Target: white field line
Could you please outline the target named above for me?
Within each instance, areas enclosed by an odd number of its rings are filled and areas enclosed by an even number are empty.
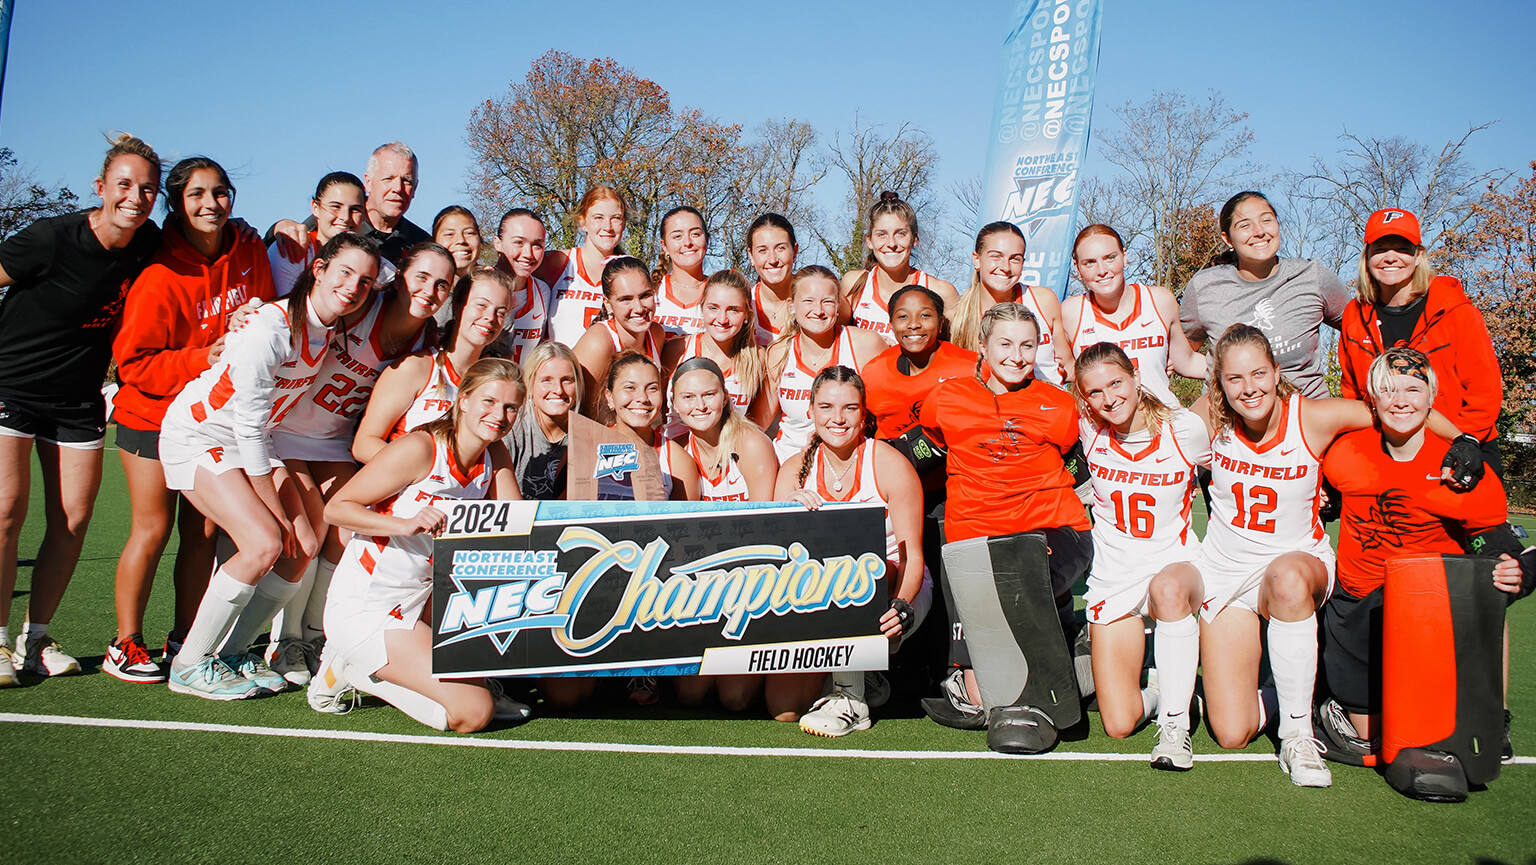
[[[1010,755],[988,752],[696,746],[556,741],[532,741],[433,735],[417,735],[189,722],[12,713],[0,713],[0,723],[15,723],[184,732],[205,732],[295,738],[537,751],[562,751],[703,756],[845,758],[900,760],[1028,760],[1082,762],[1147,762],[1142,754],[1057,752],[1038,755]],[[1274,755],[1246,753],[1219,753],[1195,756],[1197,762],[1274,762]],[[1514,764],[1536,765],[1536,757],[1515,757]]]

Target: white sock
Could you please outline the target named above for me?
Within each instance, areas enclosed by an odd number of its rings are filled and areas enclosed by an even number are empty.
[[[1194,693],[1199,655],[1198,619],[1193,614],[1178,620],[1170,621],[1157,620],[1154,630],[1154,662],[1157,668],[1161,695],[1158,719],[1159,724],[1172,723],[1186,732],[1190,729],[1189,709]]]
[[[4,625],[0,625],[0,646],[10,646],[10,638],[8,626]]]
[[[271,634],[274,643],[280,640],[291,639],[298,639],[304,636],[301,627],[301,620],[314,582],[319,560],[318,555],[306,568],[297,584],[297,588],[292,596],[283,605],[273,618]]]
[[[185,669],[213,655],[216,646],[233,625],[254,594],[255,587],[238,581],[220,568],[213,573],[194,620],[184,640],[182,649],[173,662],[174,669]]]
[[[317,557],[318,565],[315,576],[301,620],[301,634],[304,640],[311,640],[323,636],[323,617],[328,592],[337,563],[328,561],[322,557]]]
[[[37,638],[42,637],[47,637],[49,633],[49,625],[45,623],[41,624],[25,621],[23,630],[24,638],[29,645]]]
[[[851,672],[836,672],[832,674],[832,678],[834,689],[840,689],[853,698],[862,702],[865,698],[865,689],[866,683],[864,671],[853,671]]]
[[[1141,689],[1141,694],[1143,706],[1143,711],[1137,725],[1138,727],[1157,714],[1159,710],[1160,694],[1159,689],[1150,687]]]
[[[1274,675],[1279,711],[1279,737],[1283,740],[1297,735],[1312,736],[1312,701],[1318,661],[1317,620],[1315,614],[1300,621],[1290,622],[1271,619],[1267,628],[1271,669]]]
[[[431,698],[400,685],[362,674],[354,667],[349,664],[344,667],[344,674],[348,683],[359,690],[384,700],[419,722],[434,729],[448,730],[447,709]]]
[[[248,652],[254,639],[271,620],[276,611],[298,590],[298,584],[285,580],[275,571],[269,571],[253,588],[253,594],[233,624],[218,652],[220,656],[242,655]]]

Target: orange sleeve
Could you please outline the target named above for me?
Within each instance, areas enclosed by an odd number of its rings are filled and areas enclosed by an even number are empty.
[[[163,277],[159,268],[152,266],[141,273],[128,293],[120,328],[113,344],[113,353],[121,381],[150,396],[167,397],[175,395],[191,380],[208,367],[206,347],[172,348],[185,344],[190,328],[186,326],[186,311],[183,304],[173,295],[173,283]]]
[[[1357,378],[1356,366],[1361,360],[1356,356],[1360,351],[1354,344],[1363,335],[1356,332],[1361,316],[1355,313],[1359,310],[1359,300],[1351,300],[1345,309],[1338,346],[1338,357],[1341,371],[1340,380],[1340,394],[1342,398],[1356,400],[1366,399],[1367,390]],[[1366,369],[1371,361],[1366,360]]]
[[[1501,369],[1482,314],[1473,304],[1469,303],[1458,308],[1451,335],[1456,343],[1455,370],[1462,387],[1462,402],[1458,426],[1465,432],[1485,441],[1493,436],[1502,405],[1503,393]]]

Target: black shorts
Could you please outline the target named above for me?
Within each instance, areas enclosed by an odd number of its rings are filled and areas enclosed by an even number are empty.
[[[45,401],[0,394],[0,435],[40,440],[75,449],[100,449],[105,442],[105,399],[98,393],[94,398],[83,401]]]
[[[1322,665],[1327,691],[1346,711],[1358,714],[1374,714],[1380,710],[1383,589],[1379,587],[1361,598],[1351,595],[1341,587],[1337,587],[1322,609]]]
[[[115,443],[121,451],[146,459],[159,460],[158,438],[160,434],[160,430],[140,430],[124,425],[120,420],[117,425],[115,437]]]

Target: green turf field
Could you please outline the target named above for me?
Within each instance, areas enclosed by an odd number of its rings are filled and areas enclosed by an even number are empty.
[[[1118,743],[1105,737],[1094,715],[1087,739],[1063,742],[1051,759],[992,759],[981,735],[940,728],[901,699],[877,713],[874,729],[834,741],[814,739],[790,725],[660,705],[649,709],[601,708],[578,717],[539,717],[521,727],[462,737],[427,730],[377,702],[341,718],[311,712],[300,693],[223,705],[172,694],[164,686],[128,685],[95,670],[114,629],[111,595],[114,564],[128,527],[127,500],[115,451],[107,452],[106,478],[80,568],[52,628],[57,640],[86,664],[87,674],[0,691],[0,849],[16,862],[700,862],[1071,861],[1098,862],[1310,863],[1317,862],[1536,863],[1536,760],[1505,767],[1501,778],[1460,805],[1431,805],[1401,798],[1369,770],[1335,766],[1332,790],[1295,789],[1269,758],[1274,746],[1265,739],[1238,755],[1246,762],[1198,762],[1192,773],[1162,773],[1145,766],[1151,732]],[[1526,660],[1536,655],[1536,601],[1512,608],[1515,669],[1511,689],[1517,752],[1536,754],[1536,693]],[[150,608],[146,637],[154,647],[170,620],[169,554]],[[29,558],[42,534],[41,506],[36,494],[21,553]],[[31,569],[24,560],[10,626],[19,634]],[[1194,737],[1197,759],[1224,754],[1201,728]],[[132,719],[130,727],[80,726],[80,719]],[[634,746],[625,751],[577,751],[580,742]],[[832,757],[835,751],[926,753]],[[718,749],[777,749],[770,753],[718,753]],[[668,746],[701,746],[706,753],[669,751]],[[294,730],[346,739],[299,738]]]

